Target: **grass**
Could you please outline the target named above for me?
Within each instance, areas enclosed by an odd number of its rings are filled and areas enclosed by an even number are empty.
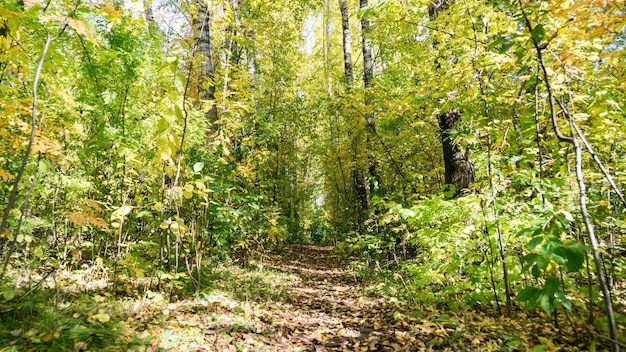
[[[197,305],[198,300],[205,301],[214,299],[220,304],[249,301],[256,302],[279,301],[286,296],[290,285],[296,280],[296,276],[263,267],[260,262],[244,268],[228,263],[211,264],[203,266],[210,269],[203,273],[203,284],[200,297],[194,300],[195,292],[185,276],[175,278],[182,288],[179,294],[173,296],[167,292],[153,292],[154,287],[143,290],[112,293],[110,291],[115,285],[108,281],[106,285],[78,291],[71,285],[61,286],[58,294],[59,304],[55,304],[57,297],[57,291],[45,285],[23,297],[23,290],[9,300],[0,293],[0,352],[17,351],[106,351],[137,350],[149,346],[165,349],[191,337],[167,329],[169,314],[183,314],[179,312],[164,313],[164,306],[176,301],[180,310],[188,309],[192,313],[202,313],[203,306]],[[13,283],[7,282],[3,288],[14,288]],[[74,275],[78,281],[83,282],[78,271]],[[232,327],[236,330],[246,326],[241,324]],[[167,291],[169,281],[161,288]],[[124,282],[125,286],[132,283]]]
[[[53,351],[86,350],[131,349],[133,344],[144,343],[134,338],[126,326],[119,324],[123,317],[123,312],[115,312],[115,306],[102,303],[95,303],[91,297],[86,295],[79,296],[76,300],[63,302],[57,309],[54,305],[54,292],[49,290],[42,290],[27,296],[24,300],[15,302],[4,302],[0,314],[0,351]]]

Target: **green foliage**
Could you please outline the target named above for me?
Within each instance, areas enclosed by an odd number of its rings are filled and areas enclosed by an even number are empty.
[[[116,321],[122,317],[115,316],[112,320],[108,315],[113,313],[107,306],[106,314],[96,306],[92,300],[84,296],[67,308],[61,309],[52,306],[48,303],[54,300],[54,291],[46,290],[31,295],[21,296],[19,300],[14,300],[10,302],[4,301],[0,315],[0,338],[3,350],[12,351],[65,351],[77,349],[131,349],[149,342],[132,336],[122,322]]]
[[[359,20],[366,17],[372,24],[366,35],[375,50],[375,76],[370,89],[344,85],[339,13],[333,4],[327,14],[321,1],[275,2],[241,1],[237,9],[218,1],[210,16],[212,79],[202,83],[195,34],[149,22],[117,3],[1,2],[0,14],[0,199],[8,200],[28,143],[34,98],[33,80],[42,59],[33,147],[12,210],[7,213],[7,232],[0,234],[1,259],[8,264],[0,294],[8,308],[2,312],[2,337],[35,350],[62,349],[84,339],[106,348],[106,325],[45,308],[42,302],[53,299],[35,290],[32,296],[12,279],[15,274],[46,267],[93,274],[115,283],[116,293],[143,294],[131,280],[153,280],[172,297],[202,291],[207,285],[232,279],[227,272],[207,271],[205,267],[232,258],[249,258],[292,242],[334,243],[341,252],[357,255],[365,268],[384,272],[378,292],[393,296],[400,293],[414,302],[434,301],[456,311],[470,307],[496,309],[511,300],[552,314],[561,306],[575,313],[597,303],[597,296],[587,297],[586,244],[581,225],[574,169],[580,167],[586,185],[591,224],[598,230],[605,268],[617,298],[622,300],[626,266],[620,247],[626,232],[622,206],[587,153],[581,165],[575,165],[572,148],[554,136],[555,127],[566,135],[575,135],[574,122],[620,187],[626,182],[624,37],[622,8],[601,2],[455,2],[431,19],[427,3],[376,1],[357,11],[351,3],[352,57],[356,77],[362,72]],[[465,197],[450,199],[455,190],[445,185],[439,116],[452,108],[460,112],[461,120],[450,134],[457,148],[470,154],[476,181]],[[256,289],[259,299],[272,298],[278,288],[254,276],[234,281],[242,287],[229,287],[240,297]],[[168,16],[191,19],[194,5],[162,4]],[[215,89],[215,100],[199,101],[197,91],[205,84]],[[542,53],[546,76],[537,64],[537,49]],[[37,319],[50,324],[43,329],[34,327]],[[48,54],[42,58],[42,49],[49,40]]]

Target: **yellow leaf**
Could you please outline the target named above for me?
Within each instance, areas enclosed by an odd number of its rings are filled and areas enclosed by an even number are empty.
[[[121,17],[121,15],[109,2],[105,2],[105,4],[103,8],[103,11],[110,16],[117,18]]]
[[[99,46],[99,45],[91,33],[86,26],[82,21],[71,18],[66,18],[68,22],[68,25],[79,34],[87,36],[92,43],[97,46]]]
[[[0,169],[0,178],[7,182],[11,181],[14,177],[9,171],[2,169]]]
[[[124,218],[126,216],[132,211],[132,207],[130,206],[124,205],[114,211],[111,215],[111,219],[112,221],[116,220],[120,220]]]
[[[110,317],[107,314],[101,313],[94,315],[93,318],[94,319],[102,323],[106,323],[106,322],[110,321]]]
[[[22,13],[11,11],[2,7],[0,7],[0,16],[6,17],[10,17],[14,16],[22,18],[24,18],[28,16]]]

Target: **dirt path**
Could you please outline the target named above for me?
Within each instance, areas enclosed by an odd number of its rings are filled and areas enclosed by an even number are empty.
[[[409,311],[388,300],[368,297],[363,294],[365,284],[358,282],[355,276],[347,270],[347,263],[329,247],[302,245],[291,245],[264,259],[262,263],[251,264],[247,268],[214,281],[223,283],[229,280],[232,288],[246,293],[263,289],[270,293],[282,290],[277,296],[270,299],[259,299],[259,295],[250,294],[250,300],[233,299],[232,294],[219,295],[217,291],[198,300],[183,300],[158,309],[143,327],[144,335],[155,337],[152,344],[155,349],[170,351],[274,351],[278,352],[303,351],[311,352],[328,351],[419,351],[428,350],[429,341],[442,341],[453,332],[442,323],[426,323],[425,319],[414,319]]]
[[[363,287],[346,268],[346,262],[328,247],[298,245],[286,247],[283,251],[272,257],[273,268],[297,274],[300,279],[291,289],[287,298],[284,312],[279,313],[267,311],[263,313],[272,316],[276,327],[275,334],[277,345],[273,350],[280,351],[407,351],[425,348],[424,344],[416,340],[414,333],[409,331],[403,315],[392,307],[384,305],[383,300],[368,299],[362,295]]]
[[[367,286],[374,283],[359,282],[344,260],[329,247],[292,245],[242,269],[235,267],[214,268],[214,283],[222,285],[195,299],[187,299],[163,305],[163,300],[154,299],[141,307],[134,306],[125,308],[129,313],[130,328],[141,337],[151,339],[151,347],[143,348],[144,351],[212,351],[245,352],[258,351],[281,352],[360,351],[508,351],[536,350],[556,351],[558,345],[567,346],[568,350],[587,350],[587,340],[574,332],[571,327],[554,327],[547,319],[532,320],[523,312],[512,318],[505,318],[466,308],[454,314],[446,305],[424,303],[418,307],[410,307],[392,298],[374,298],[366,295]]]

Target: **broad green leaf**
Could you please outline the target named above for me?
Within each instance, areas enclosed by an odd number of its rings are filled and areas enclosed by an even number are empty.
[[[175,115],[179,120],[179,121],[183,121],[184,119],[184,114],[181,108],[177,105],[174,107]]]
[[[542,308],[549,315],[553,313],[556,308],[556,303],[555,299],[553,295],[549,295],[545,293],[542,293],[539,298],[539,301]]]
[[[525,248],[529,250],[533,250],[535,248],[543,242],[544,238],[543,236],[539,236],[532,238],[525,246]]]
[[[566,309],[571,311],[572,307],[571,301],[566,297],[562,289],[559,288],[554,294],[556,298]]]
[[[549,296],[553,296],[555,292],[559,289],[560,285],[560,283],[559,279],[555,277],[551,277],[546,280],[543,290],[545,294]]]
[[[535,42],[540,43],[543,39],[545,35],[545,30],[543,26],[544,25],[539,24],[535,26],[532,31],[532,37]]]
[[[19,291],[14,287],[9,286],[2,289],[2,293],[5,301],[9,301],[16,297]]]
[[[515,300],[519,302],[527,302],[534,298],[540,291],[538,288],[534,287],[525,287],[515,298]]]

